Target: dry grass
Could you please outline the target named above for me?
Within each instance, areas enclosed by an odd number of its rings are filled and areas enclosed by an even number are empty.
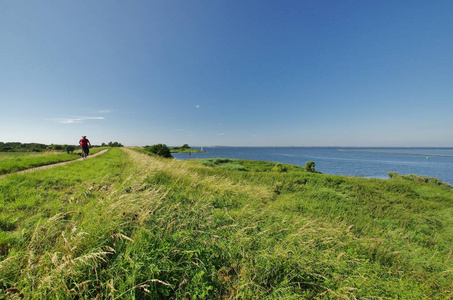
[[[125,148],[123,150],[127,152],[131,158],[141,171],[142,176],[146,177],[150,174],[157,172],[163,172],[169,174],[176,179],[177,182],[187,181],[190,185],[189,189],[198,186],[202,186],[209,190],[212,193],[220,192],[243,193],[252,199],[259,200],[271,199],[273,196],[273,191],[267,186],[252,185],[236,182],[226,177],[217,175],[210,175],[200,174],[197,170],[202,169],[206,169],[206,167],[194,165],[188,162],[153,157]]]

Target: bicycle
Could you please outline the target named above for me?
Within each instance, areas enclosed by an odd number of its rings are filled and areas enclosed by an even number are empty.
[[[84,159],[85,160],[87,158],[88,154],[88,149],[86,149],[82,148],[81,156],[83,160]]]

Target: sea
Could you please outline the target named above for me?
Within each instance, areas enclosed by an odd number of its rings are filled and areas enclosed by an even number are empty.
[[[400,174],[413,174],[437,178],[453,186],[453,148],[381,148],[335,147],[203,147],[204,153],[173,153],[174,158],[181,160],[211,158],[232,158],[252,160],[260,160],[305,166],[306,162],[311,160],[315,162],[316,170],[323,173],[350,176],[357,176],[371,178],[388,178],[388,172],[396,172]]]

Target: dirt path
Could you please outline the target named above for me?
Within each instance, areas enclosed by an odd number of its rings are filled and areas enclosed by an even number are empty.
[[[38,171],[46,169],[54,168],[55,167],[64,165],[83,160],[83,158],[79,158],[79,159],[72,160],[53,164],[47,165],[42,166],[28,169],[12,173],[1,175],[0,178],[1,179],[10,175],[16,174],[20,174]],[[105,149],[87,157],[87,159],[90,159],[97,156],[102,154],[108,151],[110,149]]]

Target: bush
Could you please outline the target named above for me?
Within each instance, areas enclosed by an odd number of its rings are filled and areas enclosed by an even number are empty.
[[[101,146],[116,147],[122,147],[124,146],[120,143],[115,141],[115,142],[110,141],[107,145],[104,143],[103,142]]]
[[[39,152],[44,151],[46,150],[48,146],[44,144],[34,143],[25,143],[23,144],[19,142],[9,142],[3,143],[5,142],[0,142],[0,152]]]
[[[308,161],[305,165],[305,170],[308,172],[316,172],[315,167],[315,162],[313,161]]]
[[[171,151],[172,150],[176,152],[182,151],[183,152],[191,149],[191,147],[187,144],[185,144],[179,147],[172,147]]]
[[[428,177],[417,175],[412,174],[404,175],[394,172],[388,172],[388,177],[391,179],[402,179],[410,181],[417,182],[426,183],[434,185],[446,187],[452,189],[453,189],[453,187],[447,183],[444,182],[439,179],[432,177]]]
[[[62,150],[64,149],[62,145],[51,145],[49,148],[53,150],[58,150],[56,151]]]
[[[170,152],[170,148],[167,145],[163,144],[155,144],[157,145],[147,146],[146,145],[145,150],[149,152],[153,153],[159,156],[166,158],[173,158]]]
[[[400,175],[398,173],[394,172],[388,172],[388,177],[391,178],[398,178]]]
[[[211,167],[219,167],[223,169],[241,171],[247,171],[246,167],[242,165],[241,161],[240,161],[236,159],[214,158],[209,158],[211,159],[205,159],[201,161],[201,164]]]
[[[286,166],[282,165],[284,164],[278,163],[272,168],[272,171],[279,172],[287,172],[287,170]]]

